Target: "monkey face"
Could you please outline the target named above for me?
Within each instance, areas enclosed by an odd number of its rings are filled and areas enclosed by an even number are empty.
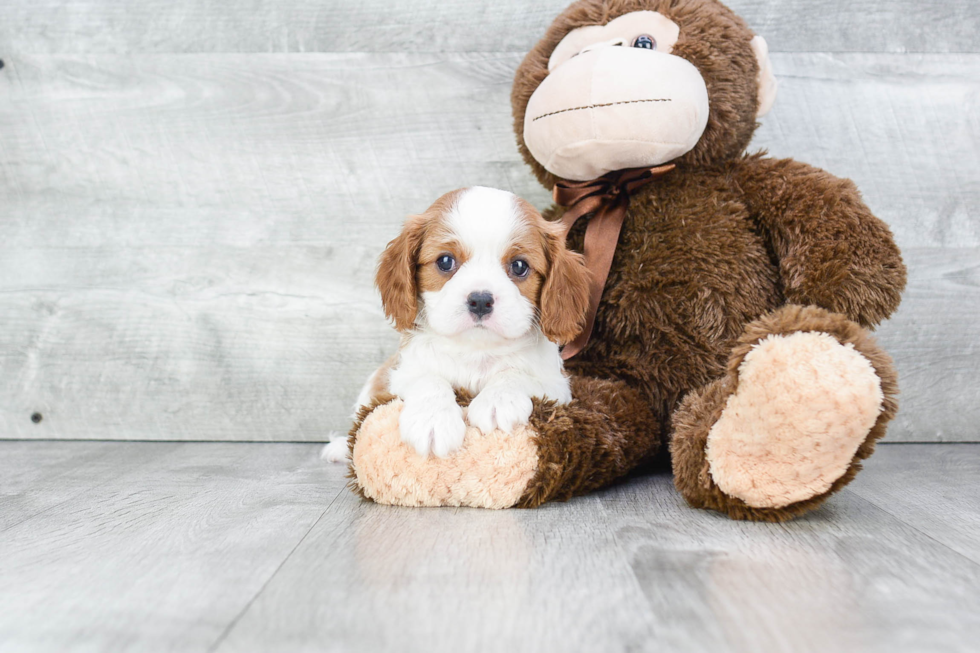
[[[710,165],[739,155],[747,145],[756,126],[756,117],[769,109],[776,89],[764,39],[753,35],[744,22],[716,0],[579,0],[560,15],[517,70],[512,98],[518,142],[524,156],[544,185],[551,187],[557,178],[583,182],[611,171],[675,162],[679,165]]]
[[[589,180],[614,170],[662,164],[683,155],[695,146],[706,127],[709,111],[708,91],[696,66],[670,52],[680,30],[677,25],[657,12],[641,11],[622,16],[605,25],[581,27],[568,33],[549,58],[549,73],[529,99],[524,122],[524,140],[533,157],[556,176],[571,180]]]

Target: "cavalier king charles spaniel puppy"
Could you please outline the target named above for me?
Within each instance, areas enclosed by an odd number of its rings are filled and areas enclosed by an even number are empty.
[[[588,275],[582,255],[566,250],[562,225],[546,221],[529,203],[506,191],[474,186],[445,194],[422,214],[408,218],[400,235],[389,243],[381,257],[376,278],[385,313],[402,335],[400,350],[370,377],[358,397],[357,407],[370,405],[375,397],[388,392],[404,400],[399,423],[401,438],[421,455],[448,456],[462,445],[467,423],[486,433],[498,428],[507,431],[527,422],[532,411],[532,396],[565,404],[571,400],[569,381],[564,371],[558,344],[572,340],[582,328],[588,305]],[[330,460],[347,459],[346,437],[328,443],[323,456]],[[465,413],[456,402],[455,389],[464,389],[475,396]]]

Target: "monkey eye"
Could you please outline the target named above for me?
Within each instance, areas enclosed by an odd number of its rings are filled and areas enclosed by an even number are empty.
[[[635,38],[631,47],[633,47],[651,50],[656,50],[657,43],[655,38],[647,34],[643,34]]]
[[[530,267],[528,263],[522,259],[516,259],[510,263],[511,273],[518,278],[526,278],[530,271]]]
[[[442,272],[447,273],[453,271],[456,266],[456,260],[452,255],[446,254],[442,254],[435,261],[438,269]]]

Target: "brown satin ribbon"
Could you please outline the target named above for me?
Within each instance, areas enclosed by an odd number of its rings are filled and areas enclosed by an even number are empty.
[[[555,203],[568,208],[561,220],[567,233],[580,217],[594,212],[587,225],[584,242],[584,254],[591,277],[589,309],[583,331],[562,349],[562,358],[566,360],[574,356],[584,348],[590,339],[598,307],[616,249],[620,232],[630,200],[630,193],[675,168],[674,163],[648,168],[636,168],[614,171],[590,181],[578,182],[558,181],[552,191]]]

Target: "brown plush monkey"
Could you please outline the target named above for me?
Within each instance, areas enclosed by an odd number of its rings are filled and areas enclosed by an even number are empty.
[[[353,487],[373,500],[408,505],[535,506],[607,486],[668,445],[677,487],[692,506],[714,509],[739,519],[784,520],[812,509],[852,479],[896,412],[897,381],[892,363],[867,332],[897,309],[906,271],[888,228],[867,209],[854,185],[800,162],[744,154],[760,116],[771,104],[776,90],[765,42],[717,0],[579,0],[557,18],[517,70],[511,99],[520,150],[540,182],[561,198],[602,188],[577,209],[551,208],[545,216],[555,220],[590,209],[569,231],[569,245],[597,261],[604,242],[585,238],[591,223],[618,210],[622,223],[587,344],[569,361],[574,401],[567,406],[536,405],[529,428],[513,434],[469,434],[463,449],[451,459],[425,460],[408,454],[397,438],[397,400],[363,413],[350,438]],[[675,166],[627,187],[620,172],[665,165]]]

